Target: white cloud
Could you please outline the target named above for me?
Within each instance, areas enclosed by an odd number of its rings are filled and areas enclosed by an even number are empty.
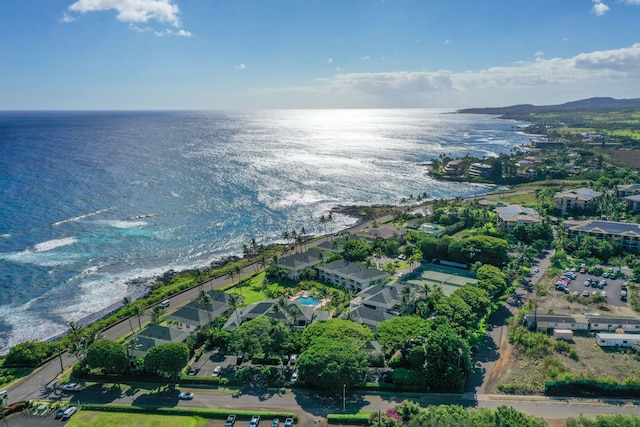
[[[367,55],[365,56],[360,57],[360,59],[366,61],[370,60],[370,56]]]
[[[624,0],[624,3],[631,5],[640,5],[640,0]]]
[[[454,72],[446,70],[413,72],[407,71],[397,71],[377,73],[346,73],[339,69],[333,77],[317,81],[315,86],[285,89],[290,92],[294,91],[348,95],[355,99],[379,100],[379,105],[400,104],[408,100],[417,105],[426,100],[438,97],[446,97],[483,92],[543,92],[546,87],[566,87],[578,85],[589,86],[595,82],[604,85],[626,80],[640,79],[640,42],[630,47],[612,50],[583,53],[567,59],[559,58],[545,59],[541,57],[542,53],[538,52],[534,61],[517,63],[511,66],[490,68],[476,71]]]
[[[139,32],[152,32],[157,36],[161,37],[168,36],[191,37],[192,33],[184,29],[180,28],[179,9],[178,5],[172,2],[174,0],[77,0],[68,7],[69,11],[85,14],[91,12],[99,12],[112,10],[117,12],[116,18],[120,21],[128,23],[131,30]],[[166,24],[177,29],[175,30],[170,29],[156,30],[149,27],[140,27],[135,24],[150,23],[153,21],[162,24]],[[77,19],[64,11],[62,21],[65,22],[71,22]]]
[[[247,66],[246,65],[242,63],[242,64],[237,65],[234,67],[238,70],[243,70],[247,69]]]
[[[453,41],[449,39],[445,39],[447,40],[444,40],[443,44],[445,45],[449,45],[453,44]]]
[[[597,16],[602,16],[610,10],[609,6],[601,2],[601,0],[593,0],[594,4],[592,8],[592,12]]]
[[[70,15],[65,12],[63,12],[63,14],[62,18],[59,19],[59,22],[68,23],[73,22],[77,19],[76,18]]]
[[[328,63],[331,64],[333,63],[333,58],[329,57],[331,58],[328,58]]]
[[[538,51],[534,53],[534,58],[539,59],[543,58],[544,56],[544,52],[540,51]]]

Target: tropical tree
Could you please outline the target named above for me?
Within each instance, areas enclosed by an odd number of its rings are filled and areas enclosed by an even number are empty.
[[[198,304],[202,306],[203,306],[207,313],[209,322],[208,327],[210,328],[213,321],[212,316],[212,309],[213,299],[209,293],[202,291],[200,291],[200,294],[198,300]]]
[[[187,365],[189,360],[189,349],[184,343],[168,343],[152,347],[147,353],[144,359],[144,367],[146,371],[155,373],[162,376],[170,376],[175,383],[179,374]]]
[[[132,305],[132,312],[137,318],[140,330],[142,329],[141,324],[141,317],[144,312],[144,308],[141,303],[140,304],[139,302]]]
[[[302,317],[302,313],[299,307],[292,305],[287,311],[287,312],[289,316],[292,320],[292,326],[295,326],[297,322],[298,318],[300,318],[301,315]]]
[[[335,341],[327,339],[319,339],[311,346],[302,352],[296,364],[301,380],[314,386],[337,393],[343,392],[343,387],[352,387],[363,382],[368,364],[365,355],[356,342],[350,341]]]
[[[133,304],[133,303],[130,297],[127,296],[122,299],[121,303],[126,311],[129,312]],[[134,333],[134,329],[133,329],[131,316],[129,313],[127,317],[129,322],[132,333]]]
[[[157,305],[153,307],[151,314],[151,322],[154,324],[159,324],[161,321],[166,311],[162,306],[158,305]]]
[[[99,340],[88,347],[86,358],[86,362],[89,367],[95,369],[99,369],[106,373],[120,374],[126,370],[128,366],[128,359],[127,348],[123,345],[110,340]]]
[[[436,392],[459,392],[463,390],[466,378],[472,368],[470,348],[468,342],[461,337],[451,328],[447,325],[440,325],[427,339],[425,346],[426,356],[426,364],[425,373],[430,389]]]

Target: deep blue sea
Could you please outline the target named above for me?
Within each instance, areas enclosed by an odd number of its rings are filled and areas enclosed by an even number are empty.
[[[50,338],[64,331],[68,321],[96,318],[97,314],[119,303],[124,296],[140,294],[142,286],[131,283],[134,278],[152,278],[169,269],[177,270],[208,265],[213,260],[232,254],[241,254],[241,246],[253,237],[264,244],[278,241],[283,231],[304,228],[310,232],[321,233],[318,217],[336,205],[398,203],[402,197],[425,192],[433,198],[475,195],[488,189],[462,184],[436,182],[426,177],[423,163],[442,154],[492,156],[528,142],[530,136],[512,130],[517,123],[480,115],[447,114],[445,110],[278,110],[246,112],[0,112],[0,354],[19,341]],[[332,225],[336,230],[352,223],[352,218],[342,217]]]

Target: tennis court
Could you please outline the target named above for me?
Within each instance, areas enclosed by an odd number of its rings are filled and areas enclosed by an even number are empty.
[[[437,285],[441,287],[445,295],[449,295],[459,287],[468,284],[477,285],[477,280],[470,271],[455,268],[432,264],[426,264],[422,266],[422,272],[406,282],[419,285],[427,283],[433,286]]]

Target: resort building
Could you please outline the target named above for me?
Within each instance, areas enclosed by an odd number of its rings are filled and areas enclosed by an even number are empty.
[[[216,318],[226,316],[231,312],[233,303],[229,300],[235,296],[217,290],[207,292],[211,299],[211,304],[206,304],[200,299],[194,300],[165,317],[165,318],[173,323],[176,328],[192,332],[213,322]],[[234,297],[240,299],[240,297]]]
[[[502,207],[496,207],[495,210],[497,212],[499,224],[502,225],[507,233],[512,232],[515,227],[520,224],[531,225],[542,222],[541,216],[533,209],[524,207],[518,205],[513,204]]]
[[[632,211],[635,212],[640,211],[640,194],[636,194],[636,195],[627,196],[621,198],[627,202],[627,208]]]
[[[131,336],[124,344],[128,350],[130,358],[134,359],[138,357],[144,357],[149,350],[156,346],[173,342],[184,342],[191,333],[187,331],[171,327],[151,324],[140,331]]]
[[[590,236],[600,239],[610,239],[618,243],[625,249],[632,252],[640,252],[640,225],[633,223],[614,222],[595,220],[588,220],[584,221],[566,221],[565,226],[568,238]]]
[[[449,161],[445,167],[444,166],[443,172],[448,175],[458,175],[462,174],[463,170],[462,171],[464,159],[456,159],[456,160]]]
[[[300,280],[300,274],[304,269],[312,268],[323,261],[323,256],[320,251],[312,249],[302,253],[298,253],[279,258],[276,267],[281,271],[286,272],[286,277],[291,280]]]
[[[389,274],[375,268],[368,268],[361,264],[357,263],[353,263],[343,259],[338,259],[324,265],[320,265],[316,267],[319,274],[319,279],[325,282],[336,284],[343,284],[352,290],[357,292],[371,285],[382,283],[391,277]]]
[[[640,194],[640,184],[626,184],[622,185],[618,185],[616,188],[618,198],[623,198]]]
[[[554,194],[554,207],[560,210],[562,215],[573,210],[593,210],[595,200],[600,197],[603,193],[587,188],[578,188]]]
[[[424,233],[432,236],[439,237],[443,236],[446,230],[445,227],[443,227],[437,224],[429,223],[425,223],[427,224],[423,224],[420,226],[420,230]]]
[[[468,170],[468,175],[478,177],[487,177],[491,175],[492,170],[492,166],[487,164],[477,163],[472,163]]]
[[[391,238],[396,237],[401,245],[404,244],[404,234],[406,231],[406,229],[402,227],[396,227],[388,224],[384,224],[377,227],[370,227],[362,230],[357,233],[360,236],[364,237],[365,239],[372,240],[380,239],[387,240]]]
[[[288,325],[296,327],[303,328],[317,321],[327,321],[330,317],[330,313],[325,310],[318,310],[321,301],[317,301],[313,304],[304,304],[295,300],[286,300],[285,306],[280,306],[279,301],[273,299],[250,304],[245,307],[236,309],[229,317],[222,330],[227,331],[231,331],[246,322],[261,317],[266,316]]]

